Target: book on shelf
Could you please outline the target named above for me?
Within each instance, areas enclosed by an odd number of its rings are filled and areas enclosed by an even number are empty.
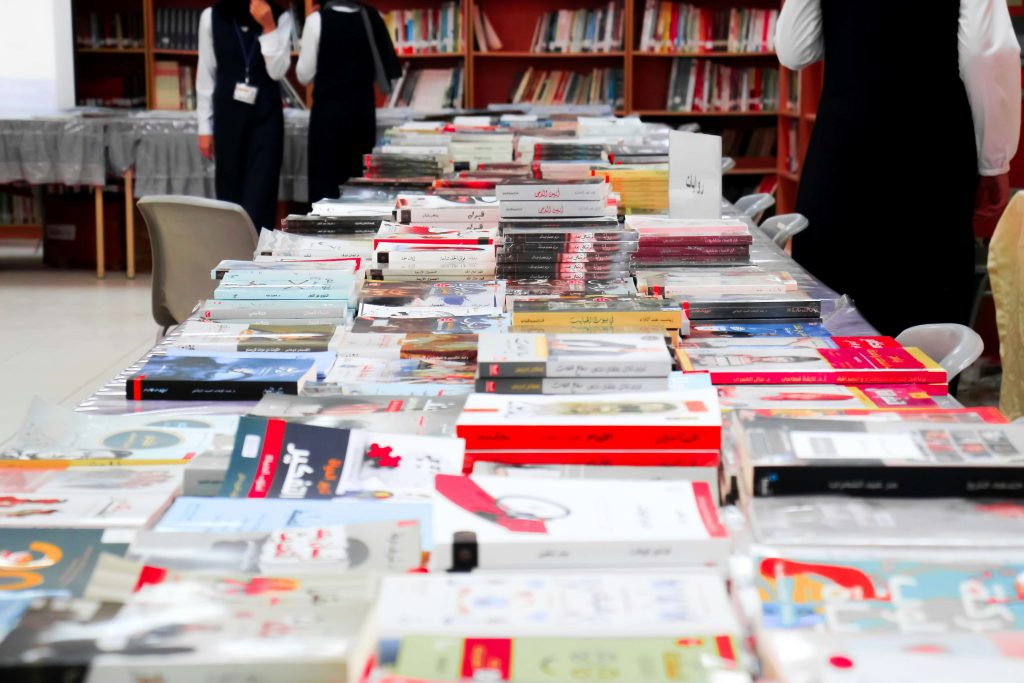
[[[171,60],[159,60],[154,63],[154,108],[164,110],[184,110],[191,111],[196,109],[195,75],[193,67]]]
[[[457,2],[442,2],[439,7],[395,9],[381,13],[398,55],[405,55],[427,53],[461,53],[463,36],[461,3]]]
[[[624,18],[623,5],[610,0],[606,6],[590,9],[563,9],[545,12],[538,18],[531,44],[531,51],[541,53],[603,53],[623,50]]]
[[[174,8],[158,8],[155,13],[154,33],[155,37],[155,50],[198,50],[199,41],[198,32],[202,9],[176,7]]]
[[[778,67],[738,67],[704,59],[674,58],[672,62],[666,107],[670,111],[699,112],[746,112],[773,111],[778,108]]]
[[[480,5],[474,4],[473,9],[474,34],[478,51],[483,53],[494,51],[499,51],[503,49],[503,44],[498,34],[490,20],[486,12]]]
[[[582,72],[567,70],[548,70],[528,67],[513,85],[509,97],[511,103],[546,104],[608,104],[615,108],[622,108],[624,100],[623,69],[618,68],[595,68],[588,72]]]
[[[702,482],[642,481],[520,480],[501,477],[438,475],[435,480],[433,531],[434,539],[429,567],[434,571],[461,570],[509,570],[675,566],[719,567],[728,555],[729,539],[716,510],[710,487]]]
[[[75,26],[76,44],[79,48],[120,50],[141,48],[145,46],[143,17],[141,12],[116,12],[99,14],[94,11],[87,14],[81,12],[75,16]]]
[[[639,52],[690,52],[769,53],[775,50],[774,41],[779,10],[737,6],[718,10],[706,7],[699,7],[685,3],[654,0],[646,0],[640,30]]]
[[[386,107],[406,107],[420,111],[435,111],[462,107],[465,84],[464,68],[460,66],[448,68],[411,68],[408,63],[403,66],[402,74],[396,83]]]
[[[427,574],[385,577],[377,607],[378,627],[377,664],[406,682],[432,680],[478,680],[502,670],[502,680],[518,683],[554,682],[597,676],[610,683],[668,683],[685,670],[692,679],[731,683],[749,682],[749,677],[737,670],[740,634],[722,579],[712,573],[579,573],[542,574],[536,571],[524,573]]]
[[[798,122],[793,120],[785,120],[786,150],[786,167],[788,172],[794,175],[800,173],[801,160],[798,142]]]

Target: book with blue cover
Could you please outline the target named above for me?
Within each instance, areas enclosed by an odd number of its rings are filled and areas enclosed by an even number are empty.
[[[126,395],[129,400],[161,399],[166,400],[258,400],[266,393],[298,394],[305,384],[316,379],[315,361],[311,359],[243,358],[224,356],[179,356],[155,358],[148,361],[137,374],[126,381]]]

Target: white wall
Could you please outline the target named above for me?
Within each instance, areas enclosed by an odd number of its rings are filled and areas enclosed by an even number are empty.
[[[75,102],[74,84],[73,35],[70,0],[0,0],[0,113],[8,114],[29,113],[46,113],[74,106]]]

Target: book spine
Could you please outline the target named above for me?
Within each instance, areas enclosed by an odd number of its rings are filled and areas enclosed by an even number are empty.
[[[691,320],[741,319],[745,320],[760,319],[780,319],[817,320],[821,318],[821,306],[820,301],[808,301],[791,303],[729,302],[711,302],[689,301]]]
[[[930,369],[904,370],[864,370],[829,370],[815,371],[799,370],[772,372],[754,372],[710,370],[712,383],[716,385],[815,384],[864,385],[869,384],[915,384],[938,383],[938,376],[945,377],[945,370],[934,371]]]
[[[717,468],[721,454],[716,450],[656,451],[623,451],[605,452],[592,450],[586,451],[568,451],[546,450],[533,451],[517,450],[466,450],[463,471],[470,475],[476,462],[494,462],[516,465],[580,465],[603,466],[660,467],[684,467]]]
[[[499,218],[497,207],[478,207],[472,208],[453,207],[449,208],[423,209],[401,209],[397,211],[399,223],[408,224],[430,224],[439,222],[480,223],[496,222]]]
[[[434,277],[449,278],[456,276],[460,279],[467,277],[477,277],[481,279],[493,278],[495,273],[495,265],[484,267],[475,268],[469,267],[431,267],[375,268],[367,271],[367,275],[370,279],[379,280],[385,280],[393,277],[414,278],[430,278]]]
[[[973,498],[977,497],[1024,498],[1024,467],[934,466],[835,465],[821,466],[806,465],[790,467],[776,466],[755,466],[753,474],[753,494],[760,497],[791,495],[844,494],[867,496],[912,498],[923,497]]]
[[[541,378],[545,376],[547,369],[547,363],[543,361],[532,362],[504,361],[497,362],[484,360],[479,362],[478,371],[481,379],[494,378]]]
[[[346,301],[351,297],[352,289],[307,289],[285,288],[264,288],[248,287],[230,288],[218,287],[214,293],[214,299],[221,301],[266,300],[317,301],[321,300],[340,301]]]
[[[457,425],[457,436],[466,440],[466,450],[506,449],[513,442],[517,450],[636,450],[677,451],[713,451],[721,448],[721,427],[717,425],[689,425],[684,427],[664,426],[622,426],[608,427],[597,425],[576,426],[572,425],[547,426],[533,425],[526,426],[518,425]]]
[[[577,378],[558,377],[538,378],[525,378],[477,379],[475,386],[477,393],[565,395],[582,394],[631,393],[662,391],[668,390],[668,380],[664,377],[645,377],[623,378],[610,377],[596,378],[587,377]]]
[[[149,379],[142,376],[137,376],[128,380],[126,384],[126,399],[131,400],[200,400],[255,401],[261,399],[265,394],[274,393],[296,395],[298,391],[297,383],[293,381],[279,381],[211,382]]]
[[[634,311],[622,312],[596,311],[570,312],[512,312],[512,323],[515,327],[525,331],[565,328],[570,329],[580,326],[603,324],[615,328],[635,328],[640,329],[645,327],[665,329],[679,329],[683,322],[682,310],[661,312],[638,312]]]
[[[505,184],[495,186],[495,195],[504,207],[506,202],[522,201],[528,202],[573,201],[599,201],[603,203],[607,195],[608,187],[607,183],[581,183],[577,184],[525,185]]]
[[[500,219],[568,217],[580,217],[601,216],[605,214],[606,206],[605,199],[592,199],[594,200],[550,201],[520,201],[514,200],[502,201],[500,207]]]
[[[489,267],[493,269],[495,262],[495,255],[493,249],[477,251],[451,251],[441,248],[435,250],[411,251],[389,251],[385,248],[375,252],[374,259],[376,266],[382,270],[416,270],[426,268],[482,269]]]
[[[345,304],[335,304],[327,302],[321,302],[314,306],[310,305],[300,305],[284,307],[267,307],[259,306],[259,302],[238,302],[238,305],[212,306],[203,307],[198,314],[200,319],[211,321],[222,319],[275,319],[279,318],[298,319],[316,319],[336,317],[345,318],[349,307]],[[244,303],[256,303],[256,306],[245,306]]]

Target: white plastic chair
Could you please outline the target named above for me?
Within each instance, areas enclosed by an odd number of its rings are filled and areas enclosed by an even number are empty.
[[[792,213],[770,217],[761,224],[760,228],[776,245],[782,248],[795,236],[809,227],[809,220],[800,213]]]
[[[904,346],[918,348],[941,365],[946,370],[948,380],[952,381],[957,375],[976,361],[984,351],[984,343],[981,337],[969,327],[953,323],[917,325],[903,331],[895,340]]]
[[[723,156],[721,160],[722,166],[722,172],[724,175],[736,167],[736,162],[734,158],[726,156]]]
[[[771,194],[765,193],[757,193],[741,197],[735,204],[737,210],[741,214],[753,219],[755,223],[759,223],[762,215],[765,211],[775,205],[775,199]]]

